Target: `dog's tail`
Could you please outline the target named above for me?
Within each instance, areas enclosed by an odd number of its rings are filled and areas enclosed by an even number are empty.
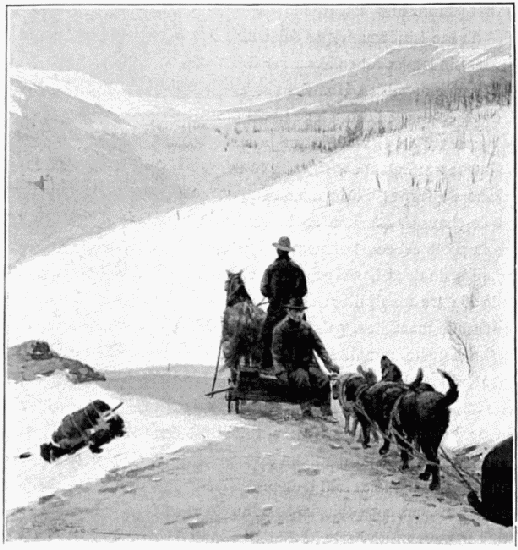
[[[443,407],[447,408],[457,400],[459,396],[458,386],[457,385],[449,374],[439,369],[438,368],[439,373],[448,381],[449,388],[445,396],[441,399],[440,403]]]
[[[419,368],[416,377],[414,381],[409,384],[409,389],[413,391],[414,391],[421,385],[423,378],[423,372],[421,368]]]

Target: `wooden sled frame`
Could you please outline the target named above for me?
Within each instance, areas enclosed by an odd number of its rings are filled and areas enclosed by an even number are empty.
[[[240,411],[240,402],[244,403],[248,401],[255,402],[261,401],[266,402],[274,402],[290,404],[300,404],[300,399],[293,392],[292,388],[280,382],[275,375],[266,372],[258,368],[243,367],[239,366],[237,370],[232,368],[229,381],[229,387],[225,390],[225,399],[227,402],[229,414],[232,408],[230,404],[234,403],[234,410],[237,415]],[[311,405],[319,408],[322,404],[320,400],[316,398],[311,401]]]

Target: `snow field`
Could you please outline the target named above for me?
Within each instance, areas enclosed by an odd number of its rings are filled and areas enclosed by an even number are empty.
[[[79,359],[101,370],[150,367],[172,363],[214,365],[223,315],[225,269],[241,270],[253,300],[260,302],[259,285],[263,271],[276,255],[271,243],[287,233],[296,249],[293,257],[304,269],[308,278],[308,317],[338,365],[374,363],[379,373],[379,357],[387,355],[400,366],[406,379],[412,379],[420,366],[427,380],[443,392],[448,387],[436,369],[446,369],[460,385],[460,399],[452,408],[452,419],[445,443],[452,446],[497,440],[510,434],[513,426],[513,236],[512,110],[490,107],[469,113],[447,113],[430,121],[341,151],[305,172],[280,181],[277,185],[251,195],[182,209],[179,221],[175,212],[89,238],[20,265],[8,275],[7,345],[35,338],[47,340],[60,354]],[[455,348],[452,329],[465,341],[470,363]]]

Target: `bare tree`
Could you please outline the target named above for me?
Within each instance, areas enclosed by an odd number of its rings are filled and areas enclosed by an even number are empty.
[[[452,342],[454,350],[462,357],[464,358],[468,366],[468,371],[471,375],[472,369],[472,365],[473,351],[467,335],[458,324],[452,321],[448,321],[448,334]]]
[[[486,167],[487,169],[490,165],[494,155],[495,154],[499,139],[499,137],[497,136],[492,139],[492,146],[491,150],[487,163]]]

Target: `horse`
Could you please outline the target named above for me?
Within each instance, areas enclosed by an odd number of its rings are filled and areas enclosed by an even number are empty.
[[[222,345],[224,357],[224,368],[229,368],[231,372],[231,378],[234,383],[236,375],[242,360],[245,367],[260,368],[262,353],[262,343],[261,334],[266,314],[260,307],[254,305],[241,276],[243,272],[233,273],[227,270],[228,278],[225,282],[226,300],[226,306],[224,311]]]

